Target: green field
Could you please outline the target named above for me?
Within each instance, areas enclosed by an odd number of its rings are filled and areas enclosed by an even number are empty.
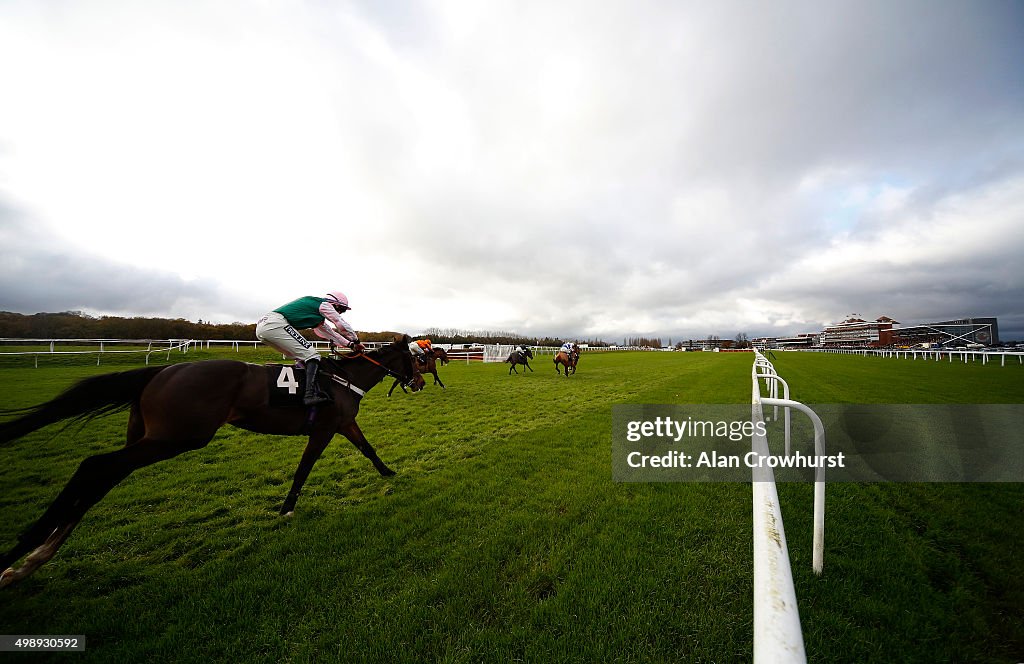
[[[291,520],[276,515],[305,442],[301,438],[261,436],[226,427],[207,448],[136,472],[91,510],[57,557],[29,579],[0,592],[0,634],[86,634],[89,649],[75,661],[400,661],[417,662],[678,661],[739,662],[751,660],[752,626],[751,488],[749,484],[615,484],[611,478],[611,405],[618,403],[748,403],[752,355],[743,353],[585,353],[575,377],[557,377],[548,355],[535,358],[535,374],[507,376],[508,364],[453,364],[440,369],[447,391],[428,385],[422,394],[386,396],[389,380],[365,397],[359,424],[396,476],[383,480],[350,443],[338,436],[314,469]],[[1024,660],[1024,484],[838,484],[828,486],[824,576],[811,574],[812,486],[782,483],[779,488],[809,662],[1018,662]],[[793,398],[809,403],[1024,403],[1024,367],[934,362],[777,352],[776,368],[792,387]],[[125,414],[66,429],[52,427],[0,448],[0,547],[5,548],[42,512],[85,455],[112,450],[123,441]],[[123,368],[124,362],[66,357],[0,363],[0,407],[12,408],[44,401],[80,377]],[[281,357],[220,350],[215,355],[262,361]],[[202,351],[170,360],[214,357]]]

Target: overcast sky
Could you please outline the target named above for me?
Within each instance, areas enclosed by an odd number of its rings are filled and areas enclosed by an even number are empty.
[[[1013,1],[694,2],[580,1],[504,2],[46,1],[3,0],[0,17],[0,311],[64,311],[248,322],[298,296],[342,289],[354,305],[347,318],[358,330],[418,332],[433,327],[615,339],[638,334],[685,338],[775,335],[818,330],[853,313],[872,319],[884,314],[907,324],[968,316],[998,316],[1002,338],[1024,338],[1024,3]]]

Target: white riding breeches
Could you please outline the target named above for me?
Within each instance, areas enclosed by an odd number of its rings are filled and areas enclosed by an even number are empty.
[[[320,355],[313,346],[312,342],[306,339],[278,312],[271,312],[263,317],[257,322],[256,331],[257,338],[281,352],[289,358],[305,361],[312,359],[319,359]]]

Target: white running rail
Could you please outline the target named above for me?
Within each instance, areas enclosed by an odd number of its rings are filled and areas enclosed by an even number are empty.
[[[758,464],[752,469],[754,559],[754,661],[759,662],[806,662],[806,658],[790,561],[774,474],[770,466]],[[815,455],[824,456],[824,429],[818,416],[805,405],[789,399],[789,385],[778,375],[773,366],[760,352],[755,351],[755,360],[752,372],[752,402],[751,417],[753,423],[764,422],[762,406],[774,406],[777,420],[779,406],[785,411],[785,454],[790,455],[790,408],[796,409],[808,415],[815,428]],[[815,471],[813,553],[812,569],[819,576],[823,569],[824,531],[824,470],[818,466]],[[755,426],[751,450],[759,457],[770,456],[767,436],[757,434],[760,427]],[[760,379],[765,381],[770,397],[761,397]],[[784,399],[777,398],[779,382],[783,385]]]
[[[187,354],[196,341],[188,339],[146,340],[84,339],[0,339],[6,345],[28,346],[34,343],[45,343],[47,350],[0,351],[0,356],[34,356],[34,367],[38,368],[38,356],[75,355],[96,355],[98,367],[103,354],[132,354],[145,353],[145,364],[149,364],[150,356],[155,353],[166,353],[169,361],[171,351],[180,351]],[[56,350],[57,343],[70,344],[79,347],[96,344],[96,350]],[[113,344],[136,345],[141,347],[131,349],[112,349],[107,346]],[[143,344],[147,348],[141,348]]]
[[[1000,366],[1006,366],[1006,359],[1016,357],[1019,365],[1024,365],[1024,353],[1017,351],[998,351],[994,350],[980,351],[960,349],[868,349],[846,348],[802,348],[798,349],[786,349],[787,351],[855,355],[866,357],[897,358],[941,361],[945,359],[952,363],[955,359],[964,363],[975,362],[985,365],[994,360],[994,356],[1000,356]]]

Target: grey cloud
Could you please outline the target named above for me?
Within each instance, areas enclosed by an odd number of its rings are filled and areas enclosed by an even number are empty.
[[[709,35],[731,35],[729,43],[716,52],[715,67],[723,71],[721,85],[708,110],[709,160],[720,171],[753,169],[758,173],[796,169],[841,158],[854,163],[884,163],[892,171],[961,157],[964,151],[995,150],[1007,139],[1020,135],[1024,83],[1020,68],[1009,63],[1024,61],[1024,40],[1019,39],[1024,12],[1019,4],[898,3],[853,2],[817,4],[787,3],[741,8],[725,3],[708,27]]]
[[[569,336],[597,329],[612,339],[642,331],[667,337],[798,332],[853,311],[912,320],[970,315],[999,315],[1003,334],[1024,337],[1020,234],[994,235],[988,248],[969,246],[891,263],[872,255],[837,256],[826,275],[807,266],[842,242],[881,249],[886,234],[900,229],[926,237],[949,208],[962,207],[965,234],[998,210],[976,203],[1024,175],[1024,6],[1019,3],[856,2],[710,3],[497,3],[482,13],[433,4],[357,3],[354,10],[381,41],[350,39],[349,14],[324,8],[316,31],[333,60],[321,66],[337,78],[321,81],[336,102],[337,132],[355,175],[339,175],[339,191],[364,193],[393,214],[343,223],[402,239],[385,253],[368,233],[347,241],[345,251],[400,268],[457,312],[461,295],[501,300],[517,313],[473,326]],[[226,291],[79,255],[73,247],[26,242],[21,226],[0,272],[5,298],[25,307],[96,308],[166,313],[194,300],[194,312],[237,310],[240,306]],[[904,197],[897,205],[881,206],[878,194],[888,186]],[[446,11],[470,22],[452,36]],[[40,263],[59,263],[52,274],[30,276]],[[1004,196],[1006,205],[1021,203],[1019,193]],[[744,301],[765,310],[744,313]]]
[[[70,311],[80,310],[114,315],[193,316],[209,318],[212,311],[228,313],[233,308],[224,306],[224,294],[209,282],[191,283],[174,274],[120,264],[87,254],[65,243],[41,226],[29,222],[13,209],[0,203],[0,238],[6,259],[0,264],[0,309],[23,313]]]

